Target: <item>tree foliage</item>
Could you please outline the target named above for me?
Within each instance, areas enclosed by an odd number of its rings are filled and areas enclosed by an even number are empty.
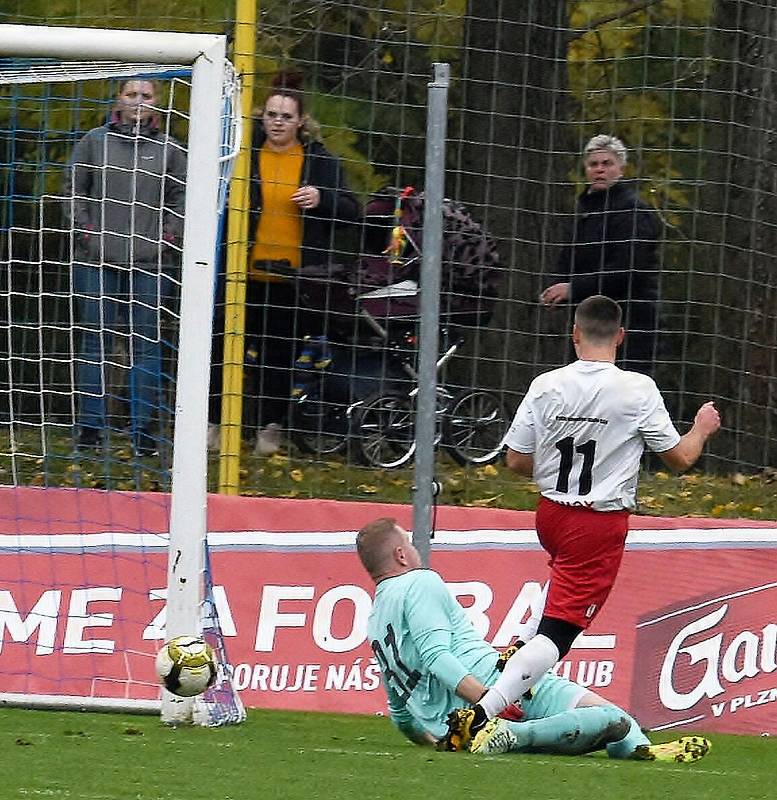
[[[594,133],[609,132],[621,137],[631,149],[642,154],[636,169],[647,181],[654,205],[670,212],[669,220],[676,223],[680,218],[672,211],[688,208],[692,201],[687,184],[696,175],[702,116],[700,89],[708,78],[710,65],[707,49],[708,26],[713,12],[713,0],[663,0],[631,13],[632,0],[582,0],[571,3],[569,20],[572,31],[568,52],[569,89],[575,100],[580,142]],[[612,20],[598,25],[597,20],[608,18]]]

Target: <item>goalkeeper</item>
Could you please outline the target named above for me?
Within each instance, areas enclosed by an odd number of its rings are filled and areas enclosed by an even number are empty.
[[[403,734],[415,743],[435,745],[440,749],[463,749],[455,737],[446,736],[448,715],[461,704],[461,699],[474,704],[499,674],[500,654],[477,635],[461,606],[454,600],[436,571],[421,568],[421,560],[408,535],[393,519],[381,518],[364,526],[357,535],[357,552],[364,567],[376,584],[374,603],[368,623],[368,635],[382,674],[392,720]],[[698,760],[709,751],[709,742],[701,737],[686,737],[664,744],[652,745],[629,714],[584,687],[548,672],[510,713],[512,720],[497,718],[489,722],[475,737],[470,748],[473,753],[540,752],[574,755],[605,748],[611,758],[689,762]]]

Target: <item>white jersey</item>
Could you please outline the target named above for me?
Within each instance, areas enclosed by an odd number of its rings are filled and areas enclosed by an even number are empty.
[[[645,446],[658,453],[671,449],[678,444],[680,437],[670,418],[656,384],[649,376],[620,369],[610,362],[579,360],[569,365],[540,375],[532,383],[515,416],[504,442],[511,450],[534,456],[534,479],[544,497],[565,505],[589,507],[599,511],[632,510],[635,506],[640,459]]]

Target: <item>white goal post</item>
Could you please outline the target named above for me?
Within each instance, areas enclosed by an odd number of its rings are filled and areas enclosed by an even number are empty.
[[[204,544],[206,538],[207,412],[212,316],[202,309],[212,310],[217,229],[222,90],[226,61],[226,40],[224,35],[12,25],[0,25],[0,51],[5,58],[32,59],[53,59],[92,64],[98,73],[102,62],[186,66],[192,68],[188,142],[188,161],[191,166],[186,175],[180,311],[179,352],[184,354],[177,365],[168,569],[166,638],[200,631],[203,596]],[[162,720],[168,722],[184,721],[192,716],[192,701],[181,702],[165,694],[162,701]],[[61,698],[61,702],[46,696],[43,705],[72,705],[79,708],[104,708],[106,701],[87,698]],[[101,71],[103,77],[117,73]]]

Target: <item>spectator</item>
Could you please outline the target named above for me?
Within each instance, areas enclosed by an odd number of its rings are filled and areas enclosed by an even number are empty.
[[[306,333],[299,300],[299,268],[331,261],[335,227],[341,222],[355,222],[360,216],[360,204],[347,188],[341,164],[314,136],[311,119],[305,114],[300,75],[280,74],[276,78],[263,107],[259,112],[253,140],[249,256],[245,325],[246,357],[246,397],[257,401],[257,454],[269,454],[279,449],[282,427],[288,412],[296,341]],[[211,382],[215,393],[221,389],[222,344],[217,340],[214,347],[214,369]],[[216,446],[216,424],[220,416],[220,397],[214,394],[210,411],[209,445]]]
[[[588,186],[578,199],[570,243],[561,251],[556,270],[562,279],[545,289],[539,298],[544,305],[553,306],[566,302],[576,305],[591,295],[602,294],[621,304],[627,335],[624,345],[623,368],[648,374],[652,372],[656,343],[658,308],[658,268],[657,245],[660,229],[659,217],[649,205],[639,200],[633,187],[622,178],[627,159],[627,152],[622,140],[603,134],[592,137],[584,149],[583,160]]]
[[[109,388],[104,381],[105,355],[113,346],[104,337],[120,331],[128,335],[130,428],[136,456],[152,455],[158,448],[152,429],[153,414],[161,402],[162,349],[159,330],[162,306],[173,294],[172,272],[178,268],[178,249],[182,236],[185,192],[186,158],[182,146],[160,128],[155,107],[158,89],[152,80],[128,80],[121,82],[108,124],[90,130],[76,143],[64,190],[73,229],[73,285],[80,336],[76,367],[76,380],[79,397],[77,446],[84,448],[100,446],[108,424],[106,404]]]

